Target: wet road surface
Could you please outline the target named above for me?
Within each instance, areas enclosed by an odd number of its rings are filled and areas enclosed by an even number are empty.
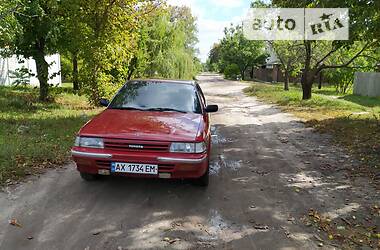
[[[249,84],[226,81],[215,75],[201,75],[199,79],[209,104],[219,104],[220,112],[212,115],[213,143],[210,186],[206,189],[195,186],[185,181],[130,179],[111,177],[95,182],[83,182],[72,164],[59,169],[50,171],[38,178],[34,177],[20,186],[7,188],[0,195],[0,249],[50,249],[218,249],[319,249],[315,229],[306,226],[301,220],[312,207],[333,217],[350,212],[366,204],[365,192],[376,192],[364,183],[354,186],[341,171],[322,172],[324,166],[341,166],[353,164],[351,158],[340,149],[332,145],[328,136],[315,133],[289,115],[272,106],[261,103],[254,98],[245,96],[242,91]],[[8,224],[9,218],[17,218],[23,227],[15,227]],[[334,247],[325,244],[326,249]]]

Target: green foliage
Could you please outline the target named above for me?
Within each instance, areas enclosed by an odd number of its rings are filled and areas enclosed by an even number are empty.
[[[10,6],[5,22],[0,21],[0,29],[5,35],[0,38],[0,42],[3,46],[5,53],[21,55],[27,58],[32,57],[36,62],[37,70],[37,74],[40,84],[40,94],[39,99],[45,102],[48,98],[48,65],[45,59],[45,56],[56,52],[60,34],[60,28],[62,19],[60,16],[60,3],[58,0],[44,1],[39,1],[19,0],[10,2],[4,6]],[[14,30],[10,30],[11,26]]]
[[[374,49],[365,50],[360,57],[356,58],[349,66],[342,68],[332,69],[328,69],[323,71],[324,77],[328,82],[332,82],[335,86],[337,93],[345,94],[347,90],[351,89],[353,85],[355,72],[362,72],[375,71],[378,62],[380,62],[380,56],[379,49]],[[327,62],[330,64],[337,65],[342,64],[347,61],[355,55],[362,47],[364,42],[355,42],[348,48],[343,48],[333,57],[328,58]]]
[[[44,59],[46,55],[59,51],[62,55],[62,76],[73,81],[74,86],[84,85],[82,91],[90,97],[91,103],[96,104],[101,97],[110,97],[128,79],[135,77],[159,77],[185,79],[192,79],[201,68],[200,61],[195,56],[197,52],[194,46],[197,42],[195,20],[189,8],[163,5],[160,0],[102,0],[98,1],[86,0],[49,1],[1,0],[0,13],[4,13],[0,22],[0,30],[1,34],[0,43],[11,54],[16,54],[35,59],[37,66],[37,76],[40,82],[40,100],[46,100],[48,92],[48,65]],[[81,84],[78,85],[78,73]]]
[[[228,66],[233,64],[238,66],[239,72],[243,80],[245,76],[245,71],[250,67],[254,67],[260,65],[264,63],[267,56],[265,49],[265,45],[263,41],[252,41],[245,38],[243,34],[241,26],[236,27],[232,26],[224,30],[225,35],[219,44],[215,44],[209,55],[209,59],[210,65],[216,64],[221,72],[225,72],[225,70]]]
[[[30,84],[30,78],[31,74],[27,68],[23,66],[22,67],[17,69],[13,71],[9,71],[10,74],[9,77],[16,80],[13,81],[13,85],[16,86],[22,85],[25,86],[29,84]]]
[[[20,32],[20,28],[18,24],[17,25],[17,21],[14,17],[14,13],[20,8],[20,4],[15,0],[0,0],[0,48],[4,48],[10,45],[14,40],[17,33]],[[1,54],[5,56],[9,56],[10,52],[9,50],[1,50]]]
[[[304,54],[303,46],[302,42],[298,41],[272,41],[268,43],[281,64],[281,68],[287,77],[295,76],[301,73],[302,66]]]
[[[72,73],[73,69],[71,60],[70,59],[70,58],[63,54],[62,53],[60,57],[61,67],[61,73],[62,81],[65,82],[72,81]]]
[[[170,7],[158,9],[159,15],[153,17],[144,24],[140,33],[141,42],[144,46],[140,51],[142,52],[139,58],[139,64],[144,66],[139,70],[137,70],[136,75],[152,77],[158,77],[182,79],[192,79],[197,73],[200,68],[200,64],[199,60],[195,59],[195,51],[194,46],[197,41],[196,34],[197,30],[195,24],[195,19],[192,17],[190,9],[186,7]]]
[[[220,64],[222,59],[221,56],[221,48],[220,44],[215,43],[209,53],[209,56],[206,63],[208,71],[215,72],[219,72],[223,73],[219,65]]]
[[[303,90],[303,99],[310,99],[312,86],[316,77],[319,72],[328,70],[329,76],[338,80],[338,72],[346,75],[337,83],[344,92],[352,81],[352,71],[346,69],[351,67],[359,58],[374,49],[379,48],[380,42],[378,39],[380,36],[380,14],[379,1],[375,0],[364,1],[350,0],[339,0],[335,1],[323,0],[309,0],[305,1],[287,0],[273,0],[271,4],[275,7],[304,8],[320,7],[318,8],[329,8],[350,7],[350,41],[303,41],[303,51],[300,55],[302,64],[303,74],[302,82]],[[284,50],[290,49],[288,45],[283,45]],[[346,70],[339,70],[344,68]],[[338,60],[334,59],[341,58]],[[340,69],[337,71],[333,70]]]
[[[224,68],[224,74],[227,79],[231,79],[235,80],[242,76],[240,74],[240,69],[238,65],[236,64],[231,64]]]
[[[88,0],[84,0],[75,3],[67,9],[66,17],[69,21],[64,30],[66,35],[70,37],[67,41],[68,46],[63,46],[62,50],[69,52],[71,59],[75,55],[83,61],[79,71],[80,80],[83,86],[82,92],[86,93],[94,105],[102,97],[110,98],[125,81],[132,78],[157,77],[184,79],[192,79],[199,71],[201,67],[199,60],[195,56],[196,52],[194,47],[197,42],[195,20],[189,8],[183,7],[169,7],[157,4],[153,1],[130,1],[122,0],[112,1],[110,5],[107,0],[95,2]],[[80,33],[80,38],[76,35]]]

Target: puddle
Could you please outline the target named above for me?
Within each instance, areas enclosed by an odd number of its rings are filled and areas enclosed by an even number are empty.
[[[223,136],[218,132],[216,127],[212,126],[211,129],[211,143],[214,144],[221,144],[230,143],[234,141],[235,140],[230,139]]]
[[[219,173],[221,168],[221,164],[220,166],[219,160],[214,161],[210,162],[210,173],[211,175],[215,175]]]
[[[211,142],[212,140],[212,144],[222,144],[229,143],[233,142],[233,140],[228,138],[222,137],[222,136],[217,134],[213,134],[211,140],[212,138]]]
[[[220,155],[219,158],[222,166],[226,167],[227,168],[235,171],[241,168],[243,161],[241,160],[226,160],[224,155]]]
[[[223,241],[228,242],[234,240],[241,239],[248,235],[252,234],[254,231],[253,227],[238,224],[224,219],[218,211],[213,209],[210,212],[208,220],[203,225],[203,230],[206,234],[199,235],[198,238],[199,240],[208,242],[213,245],[212,241],[216,242]]]
[[[207,235],[203,235],[199,236],[200,239],[209,241],[212,240],[216,240],[220,238],[220,234],[225,230],[231,228],[231,224],[230,226],[227,221],[223,219],[219,212],[216,210],[211,210],[210,215],[210,217],[207,222]]]
[[[226,160],[224,155],[218,155],[220,156],[216,159],[210,162],[210,174],[215,175],[221,172],[222,167],[228,169],[235,171],[236,171],[241,168],[243,164],[243,160]]]

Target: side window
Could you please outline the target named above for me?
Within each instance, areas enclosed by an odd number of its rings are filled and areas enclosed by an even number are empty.
[[[201,96],[202,102],[204,105],[205,106],[207,106],[206,101],[206,100],[202,91],[199,85],[197,84],[196,83],[196,88],[200,96]]]

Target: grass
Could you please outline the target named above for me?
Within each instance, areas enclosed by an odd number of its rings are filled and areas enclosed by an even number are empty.
[[[18,180],[27,175],[34,174],[40,172],[44,169],[64,164],[70,157],[70,148],[74,140],[75,134],[84,123],[92,116],[100,111],[89,106],[85,97],[74,95],[70,89],[60,88],[54,88],[50,90],[55,101],[48,103],[41,103],[37,101],[38,97],[37,89],[27,88],[20,88],[0,87],[0,185]]]
[[[253,83],[250,87],[245,90],[246,94],[256,96],[260,99],[279,105],[282,109],[295,115],[305,121],[306,125],[311,126],[322,132],[330,133],[333,135],[336,142],[345,147],[362,161],[363,165],[355,174],[362,175],[368,175],[372,177],[379,174],[380,164],[380,98],[375,98],[356,96],[351,93],[344,95],[340,95],[336,93],[333,87],[325,87],[321,90],[314,90],[312,100],[302,100],[302,90],[298,87],[292,86],[289,91],[283,91],[282,84]]]
[[[73,88],[73,83],[71,82],[65,82],[61,84],[61,87],[64,88]]]

